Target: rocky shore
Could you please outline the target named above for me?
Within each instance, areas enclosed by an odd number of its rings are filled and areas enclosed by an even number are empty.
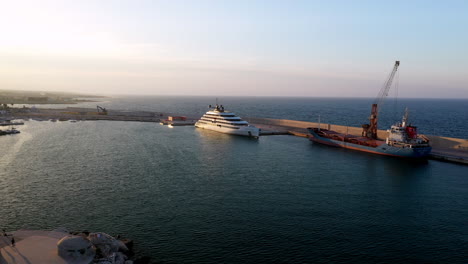
[[[139,257],[134,255],[133,250],[133,240],[122,238],[120,236],[114,237],[102,232],[90,232],[86,231],[76,232],[70,232],[62,227],[51,231],[39,230],[21,230],[10,232],[2,232],[0,239],[0,264],[21,263],[27,264],[42,263],[73,264],[84,263],[107,264],[145,264],[150,263],[149,257]]]

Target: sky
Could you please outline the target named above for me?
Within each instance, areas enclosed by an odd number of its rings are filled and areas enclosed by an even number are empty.
[[[0,89],[58,91],[104,94],[168,95],[257,96],[376,97],[397,59],[401,62],[392,92],[402,97],[421,98],[468,98],[468,1],[345,1],[307,1],[243,0],[219,1],[195,0],[191,1],[125,0],[0,0]]]

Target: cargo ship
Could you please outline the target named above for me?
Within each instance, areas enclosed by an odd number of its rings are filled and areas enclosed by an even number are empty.
[[[429,139],[423,135],[418,135],[417,128],[408,123],[408,119],[409,113],[407,108],[405,114],[401,123],[397,123],[388,130],[388,137],[384,140],[377,138],[377,126],[379,110],[379,106],[382,105],[384,97],[387,96],[389,90],[400,63],[399,61],[396,61],[393,69],[381,90],[376,100],[372,105],[371,114],[369,118],[370,123],[362,125],[363,130],[361,136],[347,134],[320,128],[321,126],[308,128],[310,140],[322,144],[350,149],[383,155],[410,158],[423,158],[428,156],[432,149],[429,143]]]
[[[366,152],[383,155],[410,158],[423,158],[428,156],[432,149],[429,143],[429,139],[423,135],[418,135],[417,131],[417,127],[408,124],[408,110],[405,114],[401,123],[398,123],[394,125],[387,131],[389,134],[386,140],[375,139],[364,136],[351,135],[320,128],[307,128],[310,134],[309,139],[312,141],[323,144]]]

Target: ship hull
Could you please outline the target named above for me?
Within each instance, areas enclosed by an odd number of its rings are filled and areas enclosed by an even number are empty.
[[[243,136],[258,138],[260,135],[260,129],[255,127],[249,126],[240,127],[237,129],[226,127],[215,125],[210,124],[206,124],[199,122],[198,121],[195,125],[196,127],[201,128],[207,129],[218,132],[228,134]]]
[[[381,155],[408,158],[423,158],[427,157],[430,153],[432,149],[430,146],[424,147],[405,148],[399,147],[391,146],[387,144],[383,141],[375,141],[379,143],[374,147],[355,144],[349,142],[336,140],[329,138],[319,136],[312,128],[307,128],[310,134],[309,139],[314,142],[331,146],[349,149],[359,151]]]

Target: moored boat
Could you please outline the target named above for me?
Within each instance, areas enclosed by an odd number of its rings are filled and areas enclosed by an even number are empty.
[[[242,120],[242,119],[231,112],[225,111],[223,106],[216,104],[214,108],[205,113],[195,124],[196,127],[207,129],[223,133],[258,138],[260,134],[260,129],[256,127],[249,125],[247,121]]]
[[[0,134],[0,135],[4,135],[17,134],[21,132],[15,128],[10,128],[12,129],[2,130],[0,130],[1,131]]]
[[[398,123],[392,126],[387,132],[389,133],[386,139],[387,140],[375,139],[364,136],[357,136],[319,128],[307,128],[310,134],[309,139],[312,141],[323,144],[350,149],[377,154],[391,156],[410,158],[423,158],[428,156],[432,149],[429,143],[429,139],[423,135],[418,135],[416,126],[408,125],[408,110],[405,114],[401,123]]]
[[[317,128],[307,128],[310,134],[309,139],[315,142],[333,146],[356,150],[383,155],[411,158],[423,158],[428,156],[433,148],[429,144],[429,139],[422,135],[418,135],[416,127],[408,123],[408,110],[406,109],[402,122],[394,125],[388,131],[388,137],[384,140],[378,138],[377,128],[379,111],[379,107],[388,93],[395,75],[400,64],[400,61],[396,61],[393,69],[372,106],[371,113],[369,120],[369,124],[362,125],[363,130],[361,136],[351,135],[325,129]]]

